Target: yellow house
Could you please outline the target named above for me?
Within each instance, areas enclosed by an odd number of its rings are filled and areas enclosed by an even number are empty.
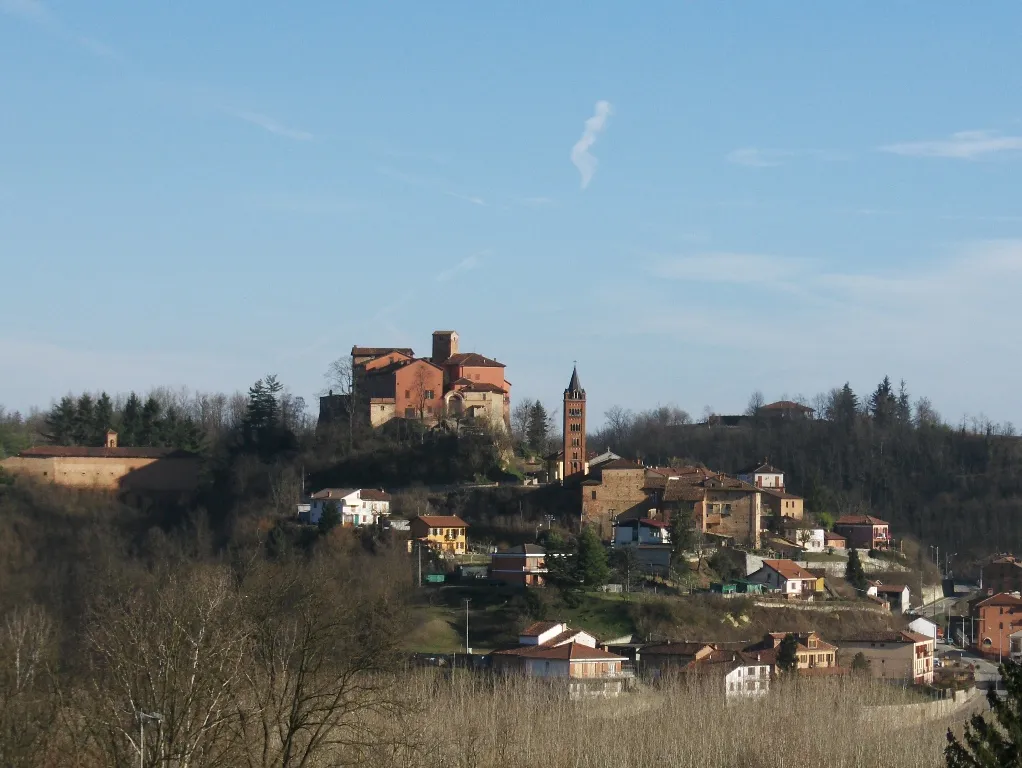
[[[457,516],[417,516],[410,521],[409,526],[412,539],[425,541],[429,547],[444,554],[457,555],[465,554],[467,550],[466,523]]]

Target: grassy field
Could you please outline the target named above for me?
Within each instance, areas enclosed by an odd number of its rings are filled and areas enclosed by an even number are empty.
[[[839,641],[860,633],[902,626],[904,622],[891,614],[859,609],[851,602],[846,610],[828,612],[788,607],[756,607],[751,600],[740,598],[727,599],[709,594],[686,596],[592,593],[582,595],[577,603],[566,603],[556,589],[538,590],[528,593],[505,587],[474,585],[425,588],[418,594],[415,625],[404,644],[410,652],[449,653],[464,650],[465,600],[469,600],[469,635],[472,649],[481,652],[515,644],[519,630],[535,620],[559,620],[589,632],[604,641],[632,633],[642,637],[720,641],[755,640],[772,631],[819,631],[825,639]]]

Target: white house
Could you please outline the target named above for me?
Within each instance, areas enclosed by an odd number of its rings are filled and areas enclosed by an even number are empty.
[[[341,525],[357,527],[375,525],[382,518],[390,514],[391,495],[379,489],[348,489],[328,488],[311,495],[308,523],[318,524],[327,505],[331,503],[336,504],[341,515]]]
[[[1012,661],[1018,662],[1022,661],[1022,630],[1019,630],[1009,635],[1009,654]]]
[[[823,552],[826,548],[826,530],[821,527],[816,527],[798,520],[784,518],[782,522],[782,528],[785,538],[797,544],[801,549],[812,552]]]
[[[867,588],[867,595],[875,597],[888,603],[893,613],[904,613],[910,608],[910,588],[906,585],[885,585],[879,581],[870,581]]]
[[[785,488],[783,471],[765,462],[758,465],[751,466],[741,470],[736,474],[739,480],[759,488],[774,489],[783,492]]]
[[[759,654],[742,652],[736,652],[730,670],[725,677],[725,698],[732,699],[763,696],[767,694],[769,689],[771,670],[770,664],[760,660]]]
[[[538,622],[521,631],[518,647],[494,651],[489,654],[493,671],[539,678],[565,678],[571,696],[617,696],[624,688],[624,680],[632,675],[623,671],[624,657],[595,647],[596,639],[585,631],[572,629],[562,622]]]
[[[791,560],[764,560],[761,568],[750,575],[749,580],[762,584],[769,590],[781,592],[787,596],[808,596],[814,594],[817,577]]]
[[[937,631],[938,627],[936,623],[924,617],[918,617],[908,624],[909,631],[935,639],[937,638]]]
[[[629,519],[615,523],[613,546],[633,545],[670,544],[669,526],[665,523],[649,519]]]
[[[555,647],[569,643],[577,643],[592,648],[596,647],[597,641],[595,637],[583,630],[570,629],[564,622],[543,621],[534,623],[523,629],[519,636],[519,646],[542,646]]]

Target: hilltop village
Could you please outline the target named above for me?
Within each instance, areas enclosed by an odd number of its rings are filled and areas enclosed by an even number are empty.
[[[717,468],[693,461],[652,462],[618,453],[605,440],[594,450],[586,393],[576,366],[560,396],[558,430],[537,401],[515,410],[505,364],[478,352],[463,352],[457,331],[434,331],[429,357],[417,357],[412,348],[356,345],[338,365],[337,387],[320,397],[314,447],[361,439],[392,450],[418,451],[389,457],[391,477],[411,476],[419,464],[453,463],[459,454],[489,452],[499,469],[449,482],[377,482],[383,454],[363,451],[343,473],[328,465],[270,489],[282,501],[273,530],[306,547],[319,536],[345,535],[372,548],[387,546],[399,552],[413,575],[413,603],[422,606],[418,623],[403,644],[422,664],[466,664],[476,671],[562,679],[574,695],[614,695],[670,677],[711,675],[726,698],[765,695],[773,681],[792,674],[809,678],[859,675],[923,687],[950,696],[993,678],[982,660],[1022,656],[1022,566],[1011,557],[990,558],[982,583],[955,580],[945,562],[865,507],[837,515],[808,503],[787,469],[765,456],[748,456],[745,464]],[[103,445],[39,444],[0,462],[4,475],[31,482],[117,493],[124,499],[183,498],[202,493],[209,461],[200,451],[151,445],[121,445],[111,417],[93,418],[90,435],[102,435]],[[261,453],[280,431],[271,421],[286,409],[273,379],[251,389],[237,450]],[[686,428],[725,433],[752,419],[764,429],[796,428],[817,418],[806,403],[782,400],[760,404],[746,417],[715,416]],[[140,426],[124,413],[119,424],[135,444]],[[975,656],[975,664],[944,658],[953,646]],[[1004,622],[1004,610],[1020,619]]]

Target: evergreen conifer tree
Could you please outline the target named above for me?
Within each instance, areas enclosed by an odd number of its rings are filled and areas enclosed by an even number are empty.
[[[538,399],[533,405],[528,421],[527,432],[527,444],[534,453],[541,453],[545,451],[549,433],[549,419],[545,408]]]
[[[71,395],[62,397],[59,403],[55,404],[46,418],[45,423],[47,432],[45,436],[52,444],[65,446],[74,444],[74,432],[77,415],[76,403]]]
[[[119,444],[127,446],[138,446],[140,442],[143,403],[135,392],[131,392],[122,411],[119,439]]]
[[[75,445],[88,446],[94,445],[94,415],[95,404],[91,394],[83,393],[78,399],[76,406],[76,416],[73,429],[73,440]]]
[[[158,445],[162,408],[159,402],[154,396],[150,394],[144,405],[141,412],[137,444],[141,446],[153,446]]]
[[[948,743],[945,749],[945,757],[947,768],[1022,768],[1022,664],[1010,660],[1002,663],[1000,669],[1006,694],[1003,698],[994,690],[988,690],[987,697],[992,718],[979,714],[973,715],[965,728],[963,742],[959,742],[949,727],[947,734]]]
[[[325,534],[339,525],[342,521],[340,510],[336,501],[328,501],[324,506],[318,525],[320,533]]]
[[[791,673],[797,670],[797,665],[798,661],[797,654],[798,643],[793,634],[789,633],[782,640],[777,649],[776,662],[779,669],[782,673]]]
[[[577,542],[577,551],[575,559],[575,570],[578,583],[584,590],[594,590],[606,584],[610,576],[610,569],[606,549],[594,529],[590,526],[586,526],[579,535]]]
[[[93,415],[92,434],[91,444],[100,445],[105,444],[106,432],[113,428],[113,405],[110,397],[106,392],[102,392],[95,404]]]
[[[851,586],[857,590],[859,597],[865,595],[868,585],[864,570],[861,563],[856,548],[849,549],[848,559],[845,572],[845,579]]]
[[[669,528],[670,540],[673,558],[681,558],[684,553],[692,550],[695,545],[695,531],[692,510],[683,504],[671,513]]]
[[[894,394],[892,385],[889,376],[885,376],[869,399],[868,405],[869,411],[875,422],[880,426],[888,426],[895,420],[897,412],[898,402]]]

